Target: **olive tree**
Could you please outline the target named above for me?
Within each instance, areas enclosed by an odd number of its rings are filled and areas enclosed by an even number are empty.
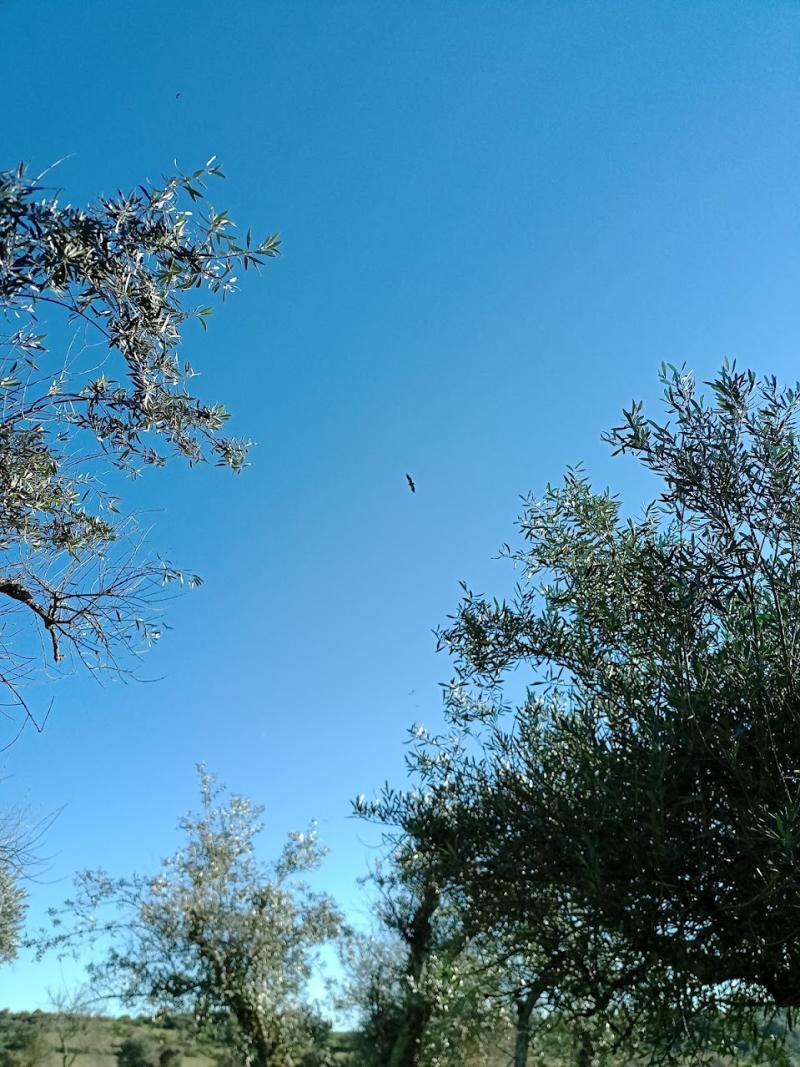
[[[221,803],[223,788],[201,767],[202,810],[180,820],[186,844],[153,875],[114,878],[101,871],[84,871],[77,879],[75,896],[52,916],[55,926],[37,940],[38,952],[106,948],[89,966],[90,979],[98,995],[113,996],[126,1005],[140,1004],[156,1011],[189,1012],[204,1025],[232,1025],[233,1041],[244,1061],[257,1067],[281,1067],[286,1061],[313,1063],[328,1029],[306,997],[317,948],[336,937],[342,925],[339,913],[329,896],[313,892],[300,878],[320,865],[324,856],[314,830],[291,834],[278,859],[268,866],[256,860],[255,847],[263,809],[234,794]]]
[[[17,858],[17,850],[15,842],[10,842],[6,848],[0,847],[0,960],[5,961],[14,957],[18,946],[19,932],[24,910],[24,894],[21,884],[22,870]]]
[[[235,288],[237,268],[257,267],[279,250],[277,236],[254,244],[249,233],[239,239],[227,214],[205,205],[205,182],[222,174],[212,158],[201,170],[98,200],[86,208],[71,206],[41,177],[30,177],[23,166],[0,174],[0,624],[0,681],[11,700],[28,711],[21,685],[38,666],[74,663],[92,670],[124,668],[126,654],[159,637],[153,611],[164,584],[181,577],[166,561],[144,555],[133,519],[121,513],[121,475],[137,476],[145,466],[163,466],[172,454],[194,463],[208,459],[237,471],[245,464],[246,443],[224,434],[228,414],[222,405],[198,399],[190,389],[195,372],[182,347],[185,325],[193,318],[204,328],[213,308],[202,300],[202,290],[223,299]]]
[[[134,515],[119,503],[125,476],[136,477],[145,466],[163,466],[173,454],[195,463],[208,459],[237,471],[245,464],[246,443],[224,434],[227,414],[223,406],[196,398],[190,387],[195,372],[182,347],[185,326],[193,318],[205,329],[212,307],[202,299],[203,291],[223,300],[235,287],[237,268],[257,268],[278,251],[277,236],[254,245],[249,234],[238,240],[228,215],[205,205],[206,180],[223,176],[212,158],[201,170],[99,200],[84,209],[65,203],[43,175],[31,178],[23,165],[0,174],[0,686],[9,742],[30,722],[40,729],[46,716],[32,708],[24,686],[39,674],[50,680],[58,670],[127,671],[135,655],[160,636],[158,620],[165,585],[184,578],[166,559],[148,554]],[[0,959],[13,955],[22,913],[20,881],[25,844],[3,834],[0,840]]]
[[[375,892],[374,909],[379,935],[348,941],[351,999],[360,1014],[360,1063],[368,1067],[445,1067],[462,1064],[485,1050],[507,1022],[505,997],[497,995],[497,970],[492,959],[479,950],[480,942],[464,924],[457,880],[453,877],[452,846],[452,817],[446,787],[435,789],[386,790],[371,803],[361,796],[356,803],[357,814],[383,827],[385,853],[368,880]]]
[[[14,958],[18,950],[25,907],[24,878],[40,868],[42,864],[37,854],[40,840],[52,821],[52,816],[35,823],[21,810],[11,809],[0,815],[0,963]]]
[[[606,438],[616,453],[637,459],[660,486],[655,500],[633,515],[608,491],[596,492],[580,469],[526,504],[520,521],[521,545],[507,551],[523,575],[512,599],[497,602],[467,590],[455,616],[441,632],[441,643],[454,655],[459,675],[454,685],[487,695],[488,708],[511,672],[528,671],[529,696],[514,716],[487,716],[489,740],[461,809],[472,852],[473,896],[484,893],[500,915],[551,893],[584,929],[597,932],[598,957],[575,951],[564,963],[568,974],[608,1017],[627,1018],[635,1031],[679,1052],[691,1030],[697,1048],[724,1045],[726,1036],[762,1026],[765,1011],[795,1011],[800,1005],[800,513],[799,390],[726,365],[705,391],[683,370],[665,367],[662,372],[667,419],[650,418],[636,402]]]
[[[500,753],[495,745],[502,732],[480,730],[477,724],[498,713],[497,708],[460,690],[451,692],[448,703],[452,729],[438,737],[419,727],[413,728],[410,768],[418,783],[413,790],[397,792],[386,787],[379,799],[369,803],[360,798],[360,813],[388,827],[389,873],[378,872],[383,893],[378,912],[387,928],[409,929],[416,935],[400,958],[410,965],[417,942],[418,968],[427,980],[419,985],[427,1009],[418,1043],[422,1064],[438,1041],[458,1059],[468,1051],[481,1051],[501,1037],[506,1045],[511,1034],[514,1067],[525,1067],[544,1035],[561,1024],[579,1037],[579,1050],[610,1045],[607,1025],[597,1020],[599,1004],[608,1005],[608,984],[619,984],[620,965],[612,939],[586,922],[566,895],[545,882],[529,882],[524,897],[498,879],[498,869],[485,862],[487,837],[502,842],[513,857],[515,827],[509,815],[509,798],[497,768],[511,769],[508,746]],[[398,1032],[408,1034],[414,1014],[404,1005]],[[573,972],[574,960],[588,965],[595,976],[587,985],[587,968]],[[374,998],[374,1004],[391,1006],[391,1000]],[[441,976],[442,982],[430,981],[430,975]],[[381,959],[371,951],[368,960]]]
[[[481,960],[467,951],[455,952],[438,944],[431,949],[418,975],[412,974],[409,949],[400,936],[384,929],[376,934],[354,936],[348,940],[345,961],[347,981],[343,1006],[356,1012],[358,1027],[352,1043],[354,1067],[386,1067],[390,1064],[406,1067],[452,1067],[485,1062],[488,1050],[507,1043],[510,1020],[506,1002],[493,995],[491,976],[486,973]]]
[[[72,1067],[82,1051],[82,1044],[93,1020],[91,1001],[89,996],[85,990],[76,989],[50,992],[49,996],[51,1008],[49,1015],[50,1028],[55,1039],[55,1049],[60,1060],[60,1067]]]

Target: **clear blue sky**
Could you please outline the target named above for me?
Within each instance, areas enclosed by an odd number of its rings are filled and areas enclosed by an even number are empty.
[[[632,397],[653,398],[659,361],[686,362],[706,378],[726,356],[794,381],[799,371],[800,6],[791,2],[604,3],[407,0],[218,2],[0,0],[0,60],[4,74],[1,167],[26,159],[37,169],[68,153],[58,177],[73,203],[168,172],[173,158],[192,169],[216,152],[229,176],[213,200],[254,232],[282,231],[285,255],[214,316],[208,335],[192,334],[186,343],[205,395],[235,412],[235,430],[258,441],[250,469],[238,479],[215,470],[153,472],[127,502],[153,514],[153,544],[207,581],[169,609],[170,632],[141,668],[148,684],[63,684],[44,734],[27,734],[3,758],[2,804],[24,804],[33,819],[64,807],[40,847],[47,867],[30,887],[31,921],[65,895],[74,869],[102,864],[115,873],[149,869],[176,845],[175,819],[196,801],[194,762],[204,759],[232,788],[267,804],[270,828],[264,850],[315,815],[331,852],[324,881],[357,918],[358,889],[375,833],[349,818],[351,797],[402,777],[405,729],[412,721],[439,722],[439,684],[451,673],[430,632],[456,604],[461,577],[483,590],[505,587],[510,574],[491,557],[512,532],[520,493],[538,489],[580,459],[600,483],[640,493],[631,468],[610,459],[598,436]],[[43,1005],[58,968],[24,961],[0,970],[0,1005],[18,1008]]]

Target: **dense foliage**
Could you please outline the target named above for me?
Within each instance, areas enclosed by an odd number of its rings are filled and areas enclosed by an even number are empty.
[[[704,396],[688,373],[664,368],[666,421],[649,419],[637,403],[606,437],[616,452],[635,457],[661,484],[659,495],[638,517],[624,516],[619,498],[594,491],[580,470],[526,505],[520,524],[524,545],[509,553],[523,575],[513,600],[501,603],[467,592],[456,616],[440,635],[459,665],[452,714],[480,736],[481,757],[461,764],[456,775],[462,798],[459,867],[477,922],[526,932],[541,921],[540,901],[556,901],[556,917],[579,935],[565,940],[560,980],[584,995],[577,1001],[627,1034],[682,1054],[690,1037],[697,1047],[725,1046],[764,1021],[764,1012],[800,1007],[798,844],[800,840],[800,450],[797,433],[800,391],[725,366]],[[501,686],[506,675],[528,667],[529,697],[514,715],[502,713]],[[441,776],[436,755],[423,765],[431,783]]]
[[[443,792],[396,791],[388,788],[372,803],[361,796],[356,803],[357,814],[383,827],[384,851],[369,880],[375,897],[376,935],[349,941],[348,969],[351,999],[359,1010],[360,1029],[355,1061],[362,1067],[455,1067],[466,1062],[470,1055],[479,1056],[501,1036],[507,1037],[512,994],[503,981],[511,972],[506,960],[498,961],[494,942],[466,928],[451,862],[444,863],[440,852],[450,833],[449,806]]]

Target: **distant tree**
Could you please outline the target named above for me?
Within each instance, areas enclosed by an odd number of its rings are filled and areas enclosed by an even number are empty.
[[[160,1026],[165,1029],[170,1030],[179,1031],[183,1030],[187,1020],[178,1015],[167,1012],[162,1012],[157,1017]]]
[[[448,805],[442,794],[387,790],[372,804],[359,797],[357,812],[384,827],[386,854],[369,879],[377,892],[375,913],[380,932],[377,937],[352,938],[347,945],[350,1002],[359,1010],[361,1025],[356,1052],[357,1061],[365,1067],[445,1067],[463,1064],[469,1054],[480,1051],[502,1026],[502,1005],[489,994],[493,989],[491,968],[484,968],[465,929],[441,853],[447,838]]]
[[[84,210],[64,203],[43,177],[30,178],[23,167],[0,174],[0,548],[0,599],[3,603],[0,637],[0,680],[10,698],[28,710],[20,686],[37,665],[73,660],[91,671],[124,667],[124,655],[160,635],[152,613],[164,584],[181,577],[170,564],[143,556],[131,518],[119,518],[119,473],[134,476],[146,465],[163,466],[171,453],[195,463],[207,458],[238,471],[245,463],[246,443],[222,435],[228,415],[223,407],[196,399],[188,386],[195,373],[181,351],[184,325],[194,318],[205,328],[211,308],[196,298],[199,289],[224,297],[235,288],[237,268],[257,267],[279,251],[277,236],[253,245],[249,234],[239,241],[227,214],[209,207],[201,214],[205,179],[222,175],[212,159],[199,171],[98,201]]]
[[[155,875],[113,879],[103,872],[85,872],[77,879],[77,893],[54,918],[55,930],[37,941],[40,953],[54,948],[63,952],[105,938],[111,943],[106,957],[91,964],[89,972],[96,987],[128,1004],[140,1003],[154,1009],[188,1012],[209,1025],[231,1021],[233,1046],[245,1063],[260,1067],[281,1067],[287,1061],[311,1063],[322,1058],[328,1028],[305,998],[316,949],[337,936],[342,925],[339,913],[329,896],[313,892],[297,877],[318,867],[324,856],[314,830],[292,834],[276,862],[266,867],[255,859],[255,840],[261,828],[262,809],[235,794],[219,804],[224,789],[201,767],[202,810],[180,820],[187,842]]]
[[[526,505],[520,524],[525,544],[510,553],[523,577],[512,601],[498,602],[468,592],[440,640],[454,655],[460,676],[454,689],[470,685],[491,704],[509,673],[527,666],[530,694],[516,714],[487,715],[489,740],[462,797],[461,816],[473,856],[471,896],[512,919],[525,902],[532,913],[544,894],[555,894],[575,920],[613,950],[587,955],[578,939],[566,943],[565,972],[608,1019],[675,1056],[731,1049],[743,1035],[762,1030],[766,1013],[800,1008],[800,814],[800,391],[726,365],[704,395],[687,372],[663,369],[667,420],[648,419],[638,403],[606,437],[616,452],[634,456],[660,484],[657,498],[638,517],[624,516],[619,498],[594,491],[580,470]]]
[[[49,994],[52,1011],[50,1015],[50,1024],[56,1039],[56,1049],[61,1061],[61,1067],[72,1067],[78,1057],[84,1050],[79,1042],[80,1038],[86,1034],[92,1017],[88,995],[84,990],[79,989],[70,992],[66,991],[53,992]]]
[[[403,1024],[404,992],[403,986],[404,960],[400,940],[387,937],[385,931],[375,937],[354,932],[342,943],[342,961],[346,977],[341,1006],[346,1011],[355,1011],[358,1022],[358,1029],[353,1040],[353,1057],[356,1067],[371,1067],[378,1063],[387,1064],[397,1035]]]

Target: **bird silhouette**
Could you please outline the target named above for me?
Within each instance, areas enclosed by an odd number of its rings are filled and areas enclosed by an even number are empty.
[[[405,477],[408,483],[410,489],[412,493],[416,493],[416,487],[415,483],[410,474],[406,473]]]

